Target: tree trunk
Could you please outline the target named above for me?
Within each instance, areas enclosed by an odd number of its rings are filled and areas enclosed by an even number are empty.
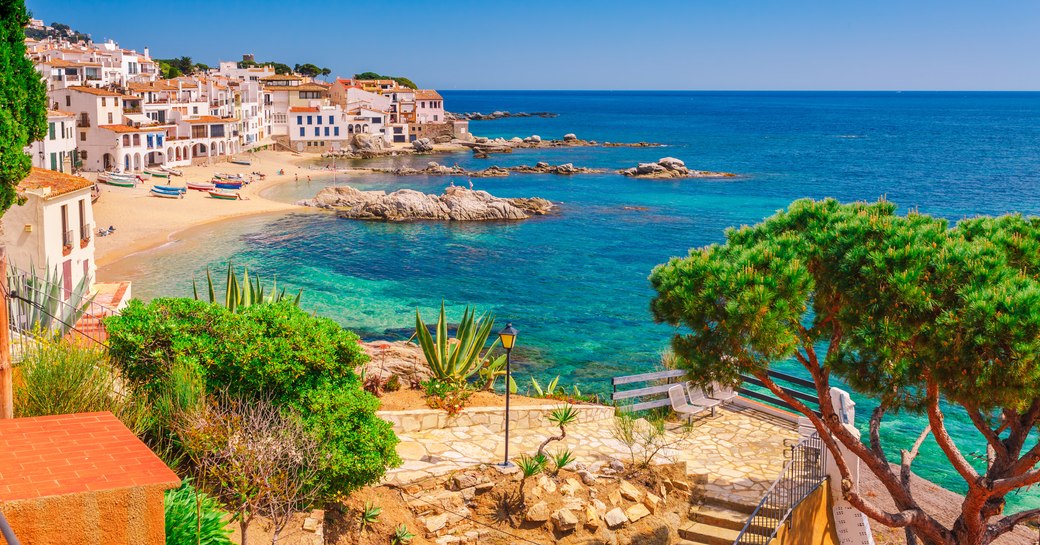
[[[244,512],[240,513],[240,518],[239,523],[241,535],[240,541],[240,545],[247,545],[248,539],[247,533],[249,522]]]
[[[8,313],[7,255],[5,246],[0,246],[0,298],[2,302],[0,306],[0,419],[7,419],[14,418],[13,397],[13,368],[11,364]]]

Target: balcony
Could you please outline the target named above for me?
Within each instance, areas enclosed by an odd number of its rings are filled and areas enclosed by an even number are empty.
[[[82,114],[77,120],[77,127],[82,128],[86,128],[91,126],[90,118]]]
[[[126,114],[138,114],[142,113],[142,108],[140,107],[124,107],[123,112]]]
[[[73,231],[70,229],[63,232],[63,242],[62,255],[67,256],[71,253],[73,246]]]

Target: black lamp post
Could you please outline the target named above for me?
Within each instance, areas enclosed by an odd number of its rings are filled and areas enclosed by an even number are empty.
[[[506,327],[498,333],[502,345],[506,351],[506,375],[505,384],[506,388],[505,407],[505,451],[504,460],[502,465],[506,467],[510,465],[509,456],[509,431],[510,409],[510,387],[511,383],[510,366],[510,354],[515,342],[518,331],[512,327],[512,323],[507,323]]]

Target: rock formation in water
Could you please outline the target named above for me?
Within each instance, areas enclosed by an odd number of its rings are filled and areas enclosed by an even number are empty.
[[[653,179],[698,178],[712,178],[735,177],[734,173],[693,170],[687,168],[682,160],[671,157],[665,157],[654,163],[641,163],[636,167],[621,170],[617,173],[631,177]]]
[[[399,222],[404,221],[495,221],[527,219],[535,215],[543,215],[554,209],[554,204],[543,198],[497,198],[486,192],[467,189],[460,186],[451,186],[441,195],[425,194],[415,190],[403,189],[388,194],[383,191],[362,191],[349,186],[323,188],[314,199],[301,201],[296,204],[334,210],[340,218]]]

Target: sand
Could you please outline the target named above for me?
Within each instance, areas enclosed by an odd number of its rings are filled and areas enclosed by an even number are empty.
[[[301,207],[269,200],[258,196],[265,189],[276,184],[294,180],[297,174],[302,178],[317,173],[299,165],[314,156],[296,155],[285,152],[264,151],[253,154],[242,154],[252,159],[252,165],[238,165],[224,162],[208,166],[182,167],[183,176],[179,177],[148,179],[133,189],[100,184],[101,197],[93,206],[95,222],[98,228],[116,227],[116,231],[108,236],[95,237],[95,259],[101,273],[107,266],[129,255],[157,247],[178,239],[179,235],[189,228],[242,216],[296,210]],[[240,173],[248,179],[249,173],[258,171],[267,175],[265,180],[254,177],[255,181],[243,187],[240,193],[243,200],[233,201],[214,199],[204,192],[189,190],[183,199],[169,199],[152,196],[149,191],[152,185],[183,185],[187,181],[209,181],[216,172]],[[285,170],[285,176],[276,175],[281,168]]]

